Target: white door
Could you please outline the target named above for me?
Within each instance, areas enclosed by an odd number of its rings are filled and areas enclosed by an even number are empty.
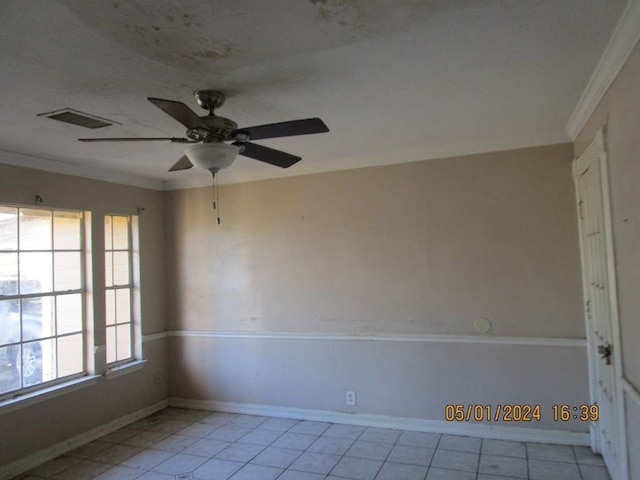
[[[621,451],[624,447],[621,417],[621,396],[619,379],[620,357],[618,351],[619,343],[613,250],[607,182],[606,157],[604,146],[604,135],[601,131],[585,153],[575,161],[573,166],[578,204],[583,282],[592,403],[599,405],[599,419],[591,423],[592,447],[601,453],[614,479],[624,477],[625,454]]]

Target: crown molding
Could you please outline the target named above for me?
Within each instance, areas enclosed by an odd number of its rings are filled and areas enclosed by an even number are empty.
[[[0,164],[6,164],[14,166],[67,175],[76,176],[114,183],[156,190],[162,190],[162,182],[145,177],[99,169],[60,161],[51,159],[43,158],[5,150],[0,150]]]
[[[565,132],[548,132],[544,134],[532,136],[507,138],[495,140],[469,143],[453,142],[449,145],[442,147],[432,147],[386,152],[334,159],[329,159],[313,162],[301,163],[290,169],[266,168],[257,170],[235,171],[231,168],[223,171],[218,175],[219,185],[231,184],[313,174],[380,166],[384,166],[422,161],[513,150],[562,144],[572,142]],[[208,173],[196,178],[178,179],[163,182],[163,190],[176,190],[211,186],[211,177]]]
[[[604,52],[584,90],[566,126],[566,131],[571,139],[575,140],[595,110],[600,101],[616,77],[640,38],[640,0],[629,0]]]
[[[463,144],[457,143],[443,147],[411,149],[391,153],[387,152],[298,164],[293,169],[268,168],[244,171],[225,170],[218,176],[219,184],[231,184],[321,173],[380,166],[384,166],[422,161],[546,146],[568,143],[571,141],[564,132],[549,133],[525,137],[517,137]],[[5,164],[44,171],[93,179],[120,184],[156,190],[176,190],[211,186],[211,176],[205,171],[198,177],[165,181],[90,167],[0,149],[0,164]]]

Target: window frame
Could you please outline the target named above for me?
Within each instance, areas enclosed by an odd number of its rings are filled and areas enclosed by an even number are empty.
[[[89,277],[87,255],[90,243],[91,227],[89,223],[91,218],[91,213],[84,210],[69,209],[52,207],[45,207],[38,205],[19,205],[1,202],[0,206],[16,210],[16,250],[0,250],[0,253],[15,253],[17,257],[17,274],[16,278],[18,293],[14,295],[0,295],[0,300],[17,300],[20,304],[20,341],[3,344],[2,348],[17,346],[21,348],[25,344],[48,340],[52,340],[55,345],[56,357],[55,373],[57,378],[31,385],[23,386],[22,371],[20,375],[20,388],[0,393],[0,404],[20,397],[36,395],[41,391],[49,391],[53,388],[78,381],[84,377],[88,376],[91,365],[89,344],[90,326],[88,322],[87,300],[88,296],[87,279]],[[51,253],[51,291],[20,294],[20,253]],[[52,310],[55,320],[55,334],[25,341],[23,337],[23,321],[22,300],[30,298],[51,298],[53,305]],[[21,249],[20,230],[20,210],[38,210],[49,212],[51,220],[50,236],[51,244],[51,249],[33,249],[25,250]],[[79,268],[80,272],[80,287],[76,289],[55,290],[55,252],[71,252],[78,253],[80,260]],[[81,334],[82,356],[82,368],[80,372],[58,377],[58,351],[57,339]],[[55,212],[66,212],[79,214],[79,240],[80,244],[78,249],[55,249]],[[59,335],[57,321],[58,316],[57,307],[57,298],[62,295],[81,295],[81,330]]]
[[[105,241],[107,236],[106,223],[107,216],[111,218],[111,249],[107,249],[105,244],[103,254],[105,261],[105,275],[104,279],[105,301],[105,308],[104,312],[105,318],[105,361],[107,377],[115,377],[114,372],[121,371],[131,364],[142,360],[141,350],[139,339],[140,335],[139,328],[139,301],[137,291],[139,289],[138,258],[139,233],[137,225],[138,221],[138,215],[107,213],[102,216],[105,236]],[[121,323],[117,322],[117,307],[115,323],[111,325],[107,324],[107,291],[115,291],[129,289],[129,321]],[[106,254],[116,252],[127,252],[128,284],[115,284],[114,280],[115,276],[113,271],[115,267],[113,260],[111,264],[112,272],[111,271],[112,285],[107,286],[106,265]],[[127,249],[115,249],[113,239],[113,217],[123,217],[127,219]],[[117,360],[117,326],[129,324],[130,346],[130,356],[124,359]],[[116,361],[108,362],[108,355],[109,349],[107,332],[109,328],[114,328],[116,332],[115,338],[116,346]]]

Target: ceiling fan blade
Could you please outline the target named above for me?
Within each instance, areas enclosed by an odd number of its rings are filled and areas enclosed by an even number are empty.
[[[202,128],[208,130],[209,128],[206,123],[203,122],[198,115],[194,112],[186,105],[180,102],[156,98],[148,97],[148,100],[173,118],[188,128]]]
[[[193,167],[193,165],[189,159],[185,156],[182,156],[169,170],[169,172],[183,170],[189,169]]]
[[[302,135],[328,132],[329,130],[325,123],[319,118],[311,118],[263,125],[239,129],[235,132],[247,132],[250,140]]]
[[[84,142],[119,142],[142,141],[169,141],[173,143],[197,143],[187,138],[167,137],[135,137],[131,138],[121,137],[116,137],[112,138],[81,138],[77,141]]]
[[[284,168],[287,168],[301,160],[301,157],[250,142],[236,142],[232,144],[241,147],[240,155],[241,155],[270,164]]]

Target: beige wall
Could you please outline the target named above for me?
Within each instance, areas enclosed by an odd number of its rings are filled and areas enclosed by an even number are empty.
[[[514,346],[509,337],[497,345],[455,343],[456,335],[474,335],[473,321],[482,316],[494,322],[490,336],[584,338],[576,212],[570,168],[572,145],[553,146],[223,186],[221,190],[222,224],[216,226],[210,189],[190,189],[166,193],[169,328],[186,331],[187,336],[171,338],[171,394],[178,397],[344,411],[344,390],[358,391],[358,407],[349,411],[442,420],[446,401],[462,403],[543,403],[549,416],[551,403],[588,402],[585,348],[569,346]],[[423,343],[197,337],[188,332],[201,331],[352,333],[454,335],[452,343]],[[586,425],[575,423],[560,425],[547,421],[526,427],[586,431]]]
[[[88,210],[93,214],[92,246],[99,252],[104,243],[102,214],[136,214],[138,206],[145,209],[140,216],[140,243],[142,330],[143,335],[166,331],[164,256],[164,206],[161,192],[112,184],[94,180],[21,168],[0,163],[0,203],[33,205],[36,193],[44,199],[43,207]],[[101,377],[95,385],[18,410],[0,414],[0,429],[4,437],[0,451],[0,465],[6,464],[93,428],[166,399],[168,392],[168,375],[166,338],[142,343],[144,356],[149,360],[142,370],[107,381]],[[104,323],[104,299],[100,300],[100,291],[96,289],[96,324]],[[96,254],[93,266],[95,276],[104,278],[104,261],[102,256]],[[97,331],[95,345],[105,345],[104,332]],[[103,363],[96,365],[98,374],[105,368]],[[11,432],[10,439],[5,433]]]
[[[586,425],[577,421],[559,422],[553,420],[551,405],[561,403],[582,404],[588,401],[588,381],[585,348],[532,345],[381,341],[359,340],[343,340],[180,337],[171,339],[171,394],[186,399],[210,400],[317,410],[368,414],[442,421],[444,428],[456,424],[445,424],[445,404],[474,404],[491,405],[518,404],[541,405],[541,422],[483,422],[493,425],[586,432]],[[357,407],[345,406],[345,393],[349,389],[357,392]]]
[[[167,192],[169,297],[169,321],[172,328],[203,330],[362,332],[449,334],[473,334],[473,322],[478,316],[492,319],[494,335],[560,337],[584,337],[581,302],[578,242],[570,165],[571,145],[556,146],[313,175],[225,186],[221,188],[222,225],[216,225],[208,188]]]
[[[600,128],[606,126],[606,139],[609,163],[613,229],[617,274],[623,373],[631,388],[640,391],[640,320],[640,297],[637,292],[640,281],[640,189],[638,185],[640,174],[640,45],[636,45],[635,49],[575,142],[575,153],[577,157],[588,146]],[[630,394],[626,399],[627,410],[628,441],[631,462],[630,471],[636,473],[629,478],[640,478],[640,457],[637,453],[640,442],[640,425],[639,419],[640,405]]]

